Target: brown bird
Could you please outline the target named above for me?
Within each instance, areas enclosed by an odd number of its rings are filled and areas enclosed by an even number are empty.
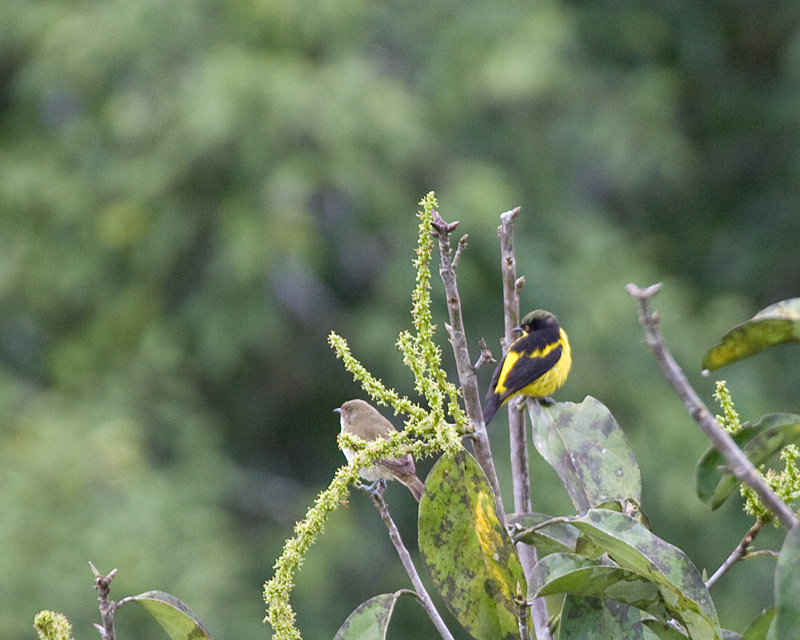
[[[389,434],[396,431],[395,427],[369,403],[359,399],[352,399],[333,411],[340,413],[341,433],[349,433],[357,436],[367,442],[373,441],[380,437],[388,438]],[[370,482],[375,483],[382,480],[398,480],[408,487],[415,499],[419,501],[424,491],[424,485],[415,474],[415,463],[410,453],[399,458],[379,461],[373,466],[365,467],[360,470],[361,477]],[[349,463],[353,461],[354,451],[344,447],[343,451]]]

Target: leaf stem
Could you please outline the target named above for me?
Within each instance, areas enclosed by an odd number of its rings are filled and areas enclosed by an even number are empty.
[[[514,525],[514,530],[511,534],[512,540],[516,542],[522,537],[528,534],[558,523],[570,524],[575,521],[575,516],[555,516],[532,526],[523,529],[517,524]]]

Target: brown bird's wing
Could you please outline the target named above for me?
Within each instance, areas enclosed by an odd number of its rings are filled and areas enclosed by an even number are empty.
[[[379,461],[378,466],[388,469],[398,480],[408,487],[415,499],[419,502],[424,491],[424,486],[420,479],[415,475],[415,466],[413,458],[409,453],[400,458]]]
[[[410,475],[415,474],[415,464],[411,454],[407,454],[400,458],[379,461],[377,464],[391,471],[399,476]]]

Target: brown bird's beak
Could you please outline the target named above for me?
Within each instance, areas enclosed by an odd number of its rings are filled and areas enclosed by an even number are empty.
[[[339,407],[338,407],[334,409],[333,412],[338,413],[341,415],[342,413],[342,409]]]

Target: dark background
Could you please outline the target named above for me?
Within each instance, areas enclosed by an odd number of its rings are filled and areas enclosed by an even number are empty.
[[[459,282],[474,359],[481,336],[498,352],[503,328],[497,228],[500,212],[521,204],[516,243],[523,312],[540,306],[556,312],[571,337],[575,368],[557,399],[578,401],[591,394],[607,405],[625,430],[642,468],[645,509],[658,535],[686,550],[699,569],[715,570],[750,526],[735,497],[714,514],[693,495],[693,466],[707,444],[659,375],[624,284],[666,283],[656,302],[669,345],[708,403],[714,380],[699,377],[700,357],[726,330],[772,302],[798,295],[800,284],[800,5],[793,1],[516,1],[506,2],[303,0],[88,0],[81,2],[5,0],[0,32],[0,628],[10,640],[33,637],[32,616],[43,607],[67,613],[79,638],[92,637],[98,616],[88,559],[105,572],[117,567],[113,598],[159,588],[185,600],[220,640],[265,637],[261,588],[295,523],[342,462],[333,407],[362,394],[325,343],[331,329],[348,339],[355,356],[388,385],[413,396],[412,381],[393,343],[410,322],[417,200],[435,189],[443,216],[471,238],[459,268]],[[329,639],[352,609],[369,596],[409,586],[380,521],[366,498],[353,493],[349,507],[336,512],[299,575],[293,601],[304,638]],[[796,348],[787,346],[723,371],[743,419],[798,409]],[[738,631],[771,600],[773,559],[759,558],[738,566],[712,592],[724,626]],[[534,508],[557,515],[573,512],[554,473],[534,456]],[[414,503],[399,485],[387,493],[409,545],[414,546]],[[147,616],[126,606],[119,615],[119,637],[141,637]],[[434,264],[435,319],[448,370],[454,369],[442,324],[446,318]],[[492,423],[492,441],[507,488],[505,417]],[[399,605],[420,638],[434,635],[413,605]],[[780,545],[778,532],[765,532],[763,544]]]

